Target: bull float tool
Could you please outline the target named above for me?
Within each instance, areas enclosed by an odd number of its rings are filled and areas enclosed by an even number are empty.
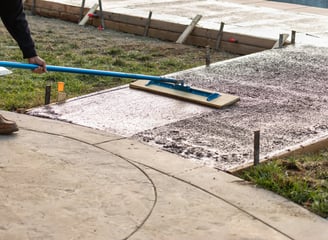
[[[47,65],[47,71],[52,72],[59,72],[83,74],[91,75],[106,76],[122,78],[136,79],[136,81],[130,84],[130,88],[137,89],[167,96],[208,106],[210,107],[219,108],[233,104],[240,100],[238,96],[222,93],[214,92],[198,88],[195,88],[185,85],[184,80],[179,80],[172,78],[168,78],[160,76],[155,76],[139,74],[101,70],[90,69]],[[0,66],[7,68],[11,68],[28,69],[32,70],[38,67],[38,65],[34,64],[4,61],[0,61]]]

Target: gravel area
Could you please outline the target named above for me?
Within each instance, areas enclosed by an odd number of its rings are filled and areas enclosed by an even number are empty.
[[[191,85],[207,89],[211,89],[240,96],[241,101],[235,105],[227,108],[204,113],[200,115],[144,131],[134,135],[133,137],[166,150],[222,170],[232,169],[253,161],[253,131],[261,130],[261,158],[273,152],[285,149],[310,139],[314,139],[328,134],[328,108],[327,104],[328,98],[327,92],[328,88],[327,76],[328,48],[318,48],[311,46],[294,47],[290,46],[283,49],[275,49],[222,62],[215,64],[208,68],[199,68],[179,73],[176,77],[185,79]]]

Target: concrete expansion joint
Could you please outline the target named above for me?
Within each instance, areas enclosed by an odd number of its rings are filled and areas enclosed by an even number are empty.
[[[126,159],[127,161],[131,161],[138,165],[142,166],[155,171],[181,182],[193,187],[194,188],[211,196],[222,201],[244,213],[254,219],[260,222],[279,233],[283,235],[289,239],[294,240],[294,238],[285,233],[274,226],[268,223],[264,220],[258,217],[250,212],[246,210],[241,206],[238,205],[238,203],[234,203],[201,186],[196,184],[191,181],[182,178],[177,175],[179,174],[171,174],[163,171],[159,169],[143,163],[129,159]],[[121,155],[117,155],[118,157],[123,158]],[[193,170],[194,170],[198,168],[194,168]]]
[[[182,171],[175,173],[178,175],[185,173],[190,173],[194,171],[200,169],[208,167],[206,166],[201,165],[196,167],[186,169]]]
[[[94,146],[96,146],[107,143],[119,141],[127,139],[127,137],[119,137],[119,138],[108,140],[95,143],[91,144]]]

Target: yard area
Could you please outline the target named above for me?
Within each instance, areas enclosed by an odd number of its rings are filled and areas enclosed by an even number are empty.
[[[36,44],[39,55],[50,65],[85,68],[143,74],[159,76],[170,73],[187,69],[205,64],[205,49],[185,45],[166,42],[108,30],[100,31],[93,27],[81,27],[76,24],[59,20],[28,15],[31,32]],[[105,77],[78,75],[53,72],[42,75],[36,75],[24,70],[15,69],[13,74],[3,78],[0,83],[0,109],[12,110],[29,108],[44,105],[44,88],[48,82],[53,83],[52,101],[56,101],[56,92],[55,83],[59,81],[65,82],[65,90],[69,98],[122,85],[130,82],[132,80]],[[22,61],[22,55],[16,43],[7,32],[1,22],[0,27],[0,60],[5,61]],[[236,55],[212,50],[211,57],[212,62],[220,61],[236,57]]]
[[[32,33],[37,45],[39,55],[52,65],[69,66],[155,75],[162,75],[199,66],[205,64],[205,49],[165,42],[106,30],[101,32],[92,27],[84,27],[54,19],[41,18],[36,16],[28,16]],[[274,105],[272,99],[277,99],[277,95],[270,95],[270,91],[254,84],[247,87],[246,80],[251,80],[254,75],[260,73],[267,82],[263,82],[262,86],[270,86],[271,90],[278,90],[281,98],[289,94],[282,86],[287,85],[290,76],[301,78],[305,74],[297,71],[292,74],[287,71],[295,67],[305,69],[300,63],[303,56],[288,52],[281,58],[291,65],[284,68],[282,60],[271,65],[270,59],[255,66],[250,61],[246,67],[241,61],[233,66],[223,67],[213,73],[216,77],[219,73],[223,79],[226,73],[227,86],[239,84],[238,77],[245,81],[243,89],[236,89],[237,94],[243,96],[243,101],[250,104],[220,112],[213,112],[191,119],[187,119],[178,123],[139,134],[141,139],[147,142],[153,142],[174,153],[181,154],[185,157],[220,159],[224,155],[204,151],[204,143],[211,147],[220,144],[203,141],[204,137],[213,139],[221,134],[223,139],[228,138],[220,128],[223,124],[217,118],[231,117],[235,113],[234,137],[245,138],[243,121],[246,117],[245,112],[255,112],[269,120],[273,113],[276,119],[284,113],[292,118],[295,112],[310,110],[314,112],[318,111],[319,100],[314,100],[309,97],[293,99]],[[327,176],[328,168],[327,150],[318,154],[290,159],[283,159],[262,165],[243,173],[242,177],[259,185],[276,192],[310,209],[321,216],[327,218],[328,210],[327,196],[328,192]],[[0,87],[0,109],[13,111],[26,109],[43,105],[44,101],[44,88],[49,82],[54,86],[59,81],[65,82],[65,90],[69,97],[81,96],[85,94],[126,84],[131,80],[58,73],[49,73],[42,75],[35,75],[25,70],[14,70],[13,74],[1,78]],[[315,131],[325,130],[324,116],[316,126],[315,129],[292,128],[292,121],[286,120],[287,128],[278,127],[278,131],[284,131],[285,136],[278,132],[279,138],[274,138],[269,135],[266,139],[267,149],[272,146],[280,147],[291,139],[280,137],[304,138],[315,135]],[[0,28],[1,60],[16,61],[22,61],[21,54],[14,41],[1,24]],[[211,57],[212,63],[238,57],[228,53],[213,51]],[[297,90],[308,91],[307,87],[303,89],[302,81],[291,82],[293,94],[298,95]],[[201,132],[194,129],[205,129],[204,124],[213,126],[212,132]],[[52,87],[52,101],[56,101],[56,88]],[[200,147],[193,151],[189,146],[193,144],[194,140]],[[256,122],[257,115],[253,115],[247,122]],[[256,106],[259,98],[267,105]],[[309,61],[309,70],[318,69]],[[189,133],[188,126],[197,135],[193,137]],[[170,141],[165,137],[166,133],[173,136]],[[280,85],[275,83],[272,79],[280,79]],[[229,125],[225,122],[224,130],[229,130]],[[210,81],[204,83],[214,86],[214,81]],[[243,144],[236,144],[233,148],[237,149]],[[312,113],[304,112],[304,118]],[[286,70],[286,74],[282,74],[280,70]],[[315,59],[319,59],[318,55],[314,54]],[[321,64],[326,65],[324,58]],[[300,122],[304,119],[296,118]],[[242,127],[238,127],[239,120]],[[319,78],[316,84],[320,85]],[[270,128],[265,129],[270,133]],[[291,64],[294,60],[295,65]]]

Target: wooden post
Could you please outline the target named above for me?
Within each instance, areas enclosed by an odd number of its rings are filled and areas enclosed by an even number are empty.
[[[221,42],[223,34],[224,22],[221,22],[220,28],[217,38],[215,49],[218,50],[220,47]]]
[[[180,43],[180,44],[184,43],[187,38],[193,30],[197,23],[198,23],[202,16],[201,15],[197,15],[192,21],[190,24],[184,31],[180,36],[176,42],[176,43]]]
[[[149,13],[148,18],[146,23],[144,32],[144,36],[148,36],[148,33],[151,21],[152,13],[152,11],[149,11]]]
[[[254,166],[259,164],[260,154],[260,131],[258,130],[256,131],[254,131]]]

